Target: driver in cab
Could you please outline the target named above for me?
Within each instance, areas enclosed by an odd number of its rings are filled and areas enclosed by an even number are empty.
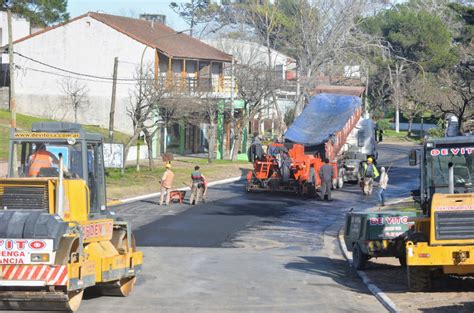
[[[50,152],[46,150],[46,147],[44,143],[36,143],[36,150],[29,158],[29,163],[30,165],[28,173],[28,177],[38,177],[42,168],[50,168],[59,166],[59,162],[55,155]]]

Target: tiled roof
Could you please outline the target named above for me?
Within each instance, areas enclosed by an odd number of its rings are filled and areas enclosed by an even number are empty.
[[[142,43],[158,50],[168,56],[179,58],[210,60],[231,62],[232,56],[221,51],[205,43],[186,34],[177,32],[171,28],[157,22],[153,23],[144,20],[93,12],[89,12],[85,14],[70,20],[69,22],[88,16],[89,16]],[[65,25],[59,24],[28,36],[18,40],[14,43],[17,43],[50,30]]]

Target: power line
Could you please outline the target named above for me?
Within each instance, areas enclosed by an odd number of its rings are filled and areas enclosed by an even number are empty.
[[[16,66],[20,69],[29,70],[42,73],[61,77],[74,79],[91,82],[106,83],[110,84],[114,82],[113,81],[109,81],[99,80],[84,78],[77,77],[66,75],[59,73],[48,71],[38,69],[29,67],[26,67]],[[129,82],[131,83],[122,82],[117,84],[124,85],[128,85],[132,86],[136,84]]]
[[[31,61],[53,69],[71,74],[79,76],[83,76],[85,77],[97,79],[108,80],[112,81],[113,79],[110,77],[106,77],[88,74],[72,71],[48,64],[43,62],[24,55],[18,52],[13,52],[16,54],[26,59]],[[136,81],[139,79],[131,78],[123,78],[119,79],[116,80],[120,81]]]
[[[109,82],[113,82],[113,78],[89,74],[82,73],[69,70],[65,69],[39,61],[30,57],[28,57],[20,53],[16,52],[13,52],[16,54],[26,59],[44,66],[73,75],[86,77],[88,78],[104,80]],[[118,78],[117,81],[129,82],[148,81],[153,81],[156,79],[152,78],[148,78],[144,77],[145,78]],[[53,74],[52,72],[48,72],[48,73]]]

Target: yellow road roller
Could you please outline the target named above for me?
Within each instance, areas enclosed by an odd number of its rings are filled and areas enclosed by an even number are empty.
[[[75,311],[79,308],[85,288],[91,287],[102,295],[127,296],[133,288],[137,275],[141,270],[143,259],[142,253],[137,251],[130,224],[118,218],[106,206],[106,186],[102,135],[87,132],[78,124],[54,122],[34,123],[30,132],[19,132],[13,129],[10,133],[8,178],[0,179],[0,310],[58,310]]]

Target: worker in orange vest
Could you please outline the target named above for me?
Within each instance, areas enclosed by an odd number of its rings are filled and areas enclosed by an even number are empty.
[[[163,205],[164,200],[166,205],[169,205],[170,201],[170,190],[172,187],[173,182],[174,178],[174,174],[171,169],[171,164],[167,163],[165,166],[166,169],[160,181],[161,187],[160,201],[160,205]]]
[[[46,147],[44,143],[36,143],[36,151],[29,158],[29,163],[30,165],[28,173],[28,177],[38,177],[42,168],[52,168],[60,164],[55,155],[50,152],[46,150]]]

